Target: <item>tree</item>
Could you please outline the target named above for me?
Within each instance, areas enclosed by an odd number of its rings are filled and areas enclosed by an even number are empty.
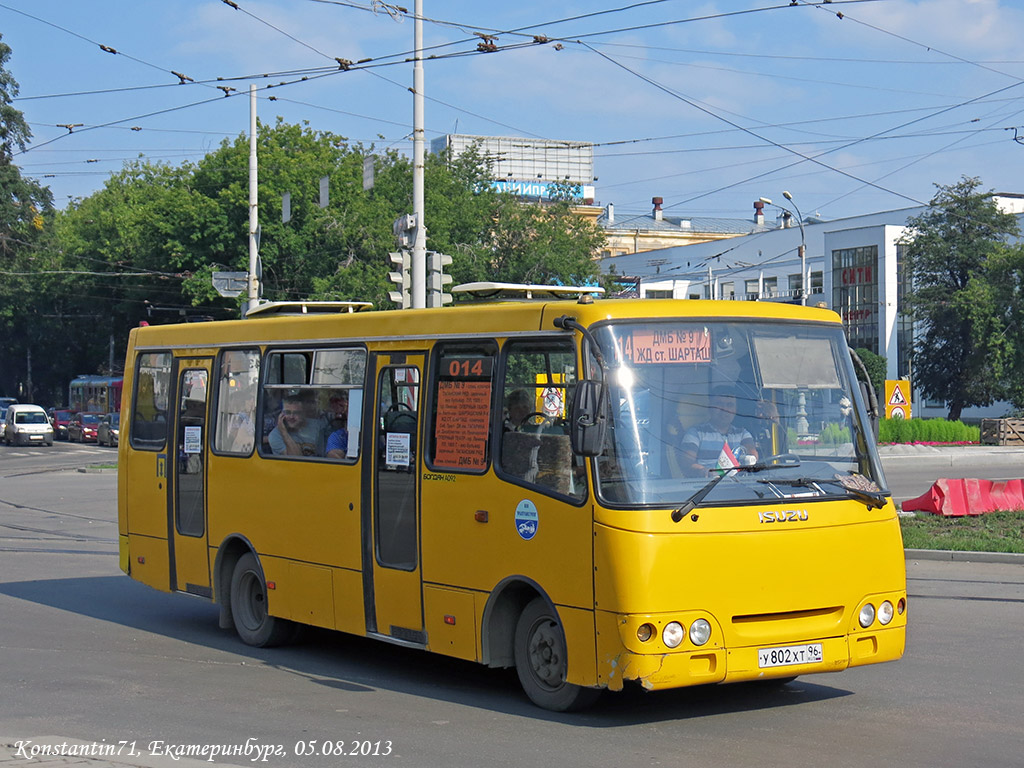
[[[876,393],[876,396],[881,397],[885,390],[885,383],[887,371],[887,361],[885,357],[881,356],[866,348],[857,348],[855,352],[863,364],[868,376],[867,383],[871,384]],[[858,380],[863,380],[863,375],[858,366],[856,370]]]
[[[948,402],[948,420],[959,420],[963,407],[989,405],[1006,395],[1007,382],[1017,351],[1014,340],[1019,331],[1008,324],[1014,310],[1006,305],[1006,290],[993,283],[994,268],[1006,265],[1011,248],[1006,241],[1019,233],[1015,216],[1001,212],[991,192],[981,192],[979,179],[965,177],[951,186],[937,185],[938,191],[925,212],[908,220],[908,232],[901,240],[913,288],[906,307],[916,325],[912,356],[914,383],[924,396]]]
[[[57,299],[53,334],[66,347],[66,376],[93,371],[106,360],[111,335],[121,356],[129,330],[141,321],[178,322],[183,312],[219,318],[237,317],[242,299],[223,299],[212,289],[211,272],[248,270],[248,137],[241,135],[225,142],[198,162],[172,166],[135,160],[111,176],[100,190],[60,213],[55,227],[58,246],[51,253],[62,274],[47,278]],[[389,309],[388,252],[396,249],[392,222],[412,210],[412,167],[410,161],[393,150],[380,152],[331,133],[281,122],[258,125],[260,255],[264,298],[272,300],[303,299],[365,300]],[[599,270],[593,258],[604,238],[597,226],[572,214],[565,200],[546,205],[525,205],[490,188],[487,164],[472,150],[454,158],[436,154],[427,157],[425,187],[427,248],[452,255],[450,271],[456,282],[483,280],[553,283],[595,282]],[[369,191],[362,188],[363,161],[374,156],[375,184]],[[319,207],[320,179],[328,177],[329,205]],[[290,193],[291,220],[282,222],[281,197]]]
[[[25,151],[31,138],[31,132],[21,112],[10,104],[18,92],[18,84],[6,67],[12,50],[0,40],[0,335],[4,340],[4,365],[0,367],[0,391],[17,393],[19,397],[34,398],[38,377],[33,377],[29,362],[31,352],[40,340],[47,338],[46,323],[40,320],[48,311],[46,297],[38,293],[33,273],[49,267],[45,246],[50,234],[46,222],[52,210],[52,196],[49,189],[21,175],[20,169],[13,162],[15,151]],[[36,364],[41,363],[42,355],[37,355]]]

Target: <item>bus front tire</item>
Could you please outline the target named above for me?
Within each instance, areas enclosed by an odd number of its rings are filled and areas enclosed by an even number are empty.
[[[234,626],[241,640],[248,645],[259,647],[269,647],[279,645],[289,640],[294,634],[292,622],[267,615],[267,590],[259,564],[254,554],[246,553],[237,562],[232,573],[230,590],[231,610]]]
[[[518,619],[515,632],[514,649],[515,666],[523,690],[535,705],[551,711],[570,711],[584,709],[595,702],[601,691],[565,682],[567,667],[567,653],[564,632],[553,611],[544,600],[538,597],[527,605]]]

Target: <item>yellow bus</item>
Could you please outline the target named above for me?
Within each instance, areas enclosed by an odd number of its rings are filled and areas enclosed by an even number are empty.
[[[363,305],[268,304],[241,320],[133,328],[126,357],[118,485],[120,566],[131,577],[163,591],[187,592],[218,603],[221,624],[255,647],[286,643],[301,624],[323,627],[499,667],[514,667],[529,699],[550,710],[582,709],[602,690],[638,684],[649,690],[738,681],[773,681],[898,659],[904,651],[907,606],[904,557],[897,515],[879,463],[865,392],[858,385],[839,316],[828,310],[765,302],[602,299],[588,289],[470,283],[455,307],[369,312]]]

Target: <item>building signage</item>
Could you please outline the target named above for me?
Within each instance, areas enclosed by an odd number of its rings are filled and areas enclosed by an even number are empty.
[[[551,199],[557,194],[563,194],[566,189],[564,185],[560,186],[552,182],[538,181],[504,180],[492,180],[489,185],[498,192],[507,192],[520,197]],[[588,186],[576,185],[570,189],[572,198],[576,200],[590,199],[594,197],[594,186]]]
[[[851,285],[874,284],[873,276],[874,268],[869,265],[865,266],[861,266],[844,268],[840,270],[841,284],[845,286]]]

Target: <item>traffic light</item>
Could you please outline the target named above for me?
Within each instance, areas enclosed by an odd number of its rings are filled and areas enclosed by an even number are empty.
[[[399,271],[390,271],[387,278],[399,289],[388,292],[388,298],[401,308],[406,309],[412,307],[411,279],[411,255],[407,250],[388,253],[389,262],[397,267]]]
[[[427,253],[429,274],[427,303],[428,307],[440,307],[453,301],[451,294],[445,292],[445,286],[452,284],[452,277],[444,272],[444,267],[452,263],[451,256],[432,251]]]

